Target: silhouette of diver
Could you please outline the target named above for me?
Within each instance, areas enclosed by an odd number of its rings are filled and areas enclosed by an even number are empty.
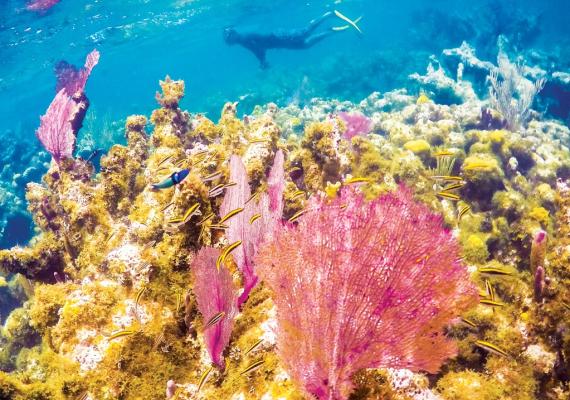
[[[238,32],[232,27],[228,27],[224,29],[224,39],[227,44],[232,45],[238,44],[252,52],[256,56],[260,63],[260,68],[265,69],[269,66],[266,59],[266,52],[270,49],[307,49],[326,38],[335,33],[347,29],[348,25],[340,27],[333,27],[326,31],[318,33],[314,33],[317,28],[327,19],[335,15],[344,20],[361,32],[355,24],[360,20],[360,18],[355,21],[351,21],[347,19],[341,14],[336,11],[334,12],[327,12],[318,18],[311,21],[306,28],[283,31],[278,31],[266,34],[254,33],[242,33]]]

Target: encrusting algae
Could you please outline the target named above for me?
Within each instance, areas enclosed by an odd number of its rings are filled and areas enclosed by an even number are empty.
[[[361,104],[361,112],[370,116],[374,133],[344,138],[345,123],[334,114],[311,121],[297,116],[287,108],[258,107],[252,115],[239,119],[235,103],[226,103],[218,122],[180,110],[179,103],[184,95],[184,82],[165,78],[156,97],[160,106],[150,117],[132,116],[126,119],[126,146],[114,145],[102,158],[99,173],[89,162],[78,158],[51,164],[41,183],[28,184],[27,201],[39,232],[28,247],[0,251],[0,266],[5,272],[22,274],[30,286],[23,305],[10,313],[0,333],[0,367],[0,399],[263,399],[307,399],[305,388],[292,380],[276,349],[280,342],[273,292],[262,282],[254,288],[236,316],[228,347],[223,352],[224,366],[212,368],[202,332],[224,322],[226,315],[221,312],[204,321],[194,298],[192,264],[198,250],[207,245],[222,252],[221,268],[227,268],[236,286],[240,284],[239,243],[227,241],[224,233],[232,219],[245,215],[245,205],[219,217],[220,207],[226,192],[238,182],[230,182],[229,158],[235,154],[242,159],[253,198],[274,188],[267,177],[279,151],[284,152],[283,220],[298,221],[313,196],[325,192],[324,204],[340,202],[347,187],[363,192],[368,200],[396,190],[404,182],[420,201],[439,214],[461,244],[465,264],[479,290],[479,302],[447,328],[446,335],[457,343],[458,354],[428,378],[404,369],[362,369],[352,377],[352,393],[344,393],[348,399],[498,399],[569,398],[570,338],[567,323],[570,311],[568,234],[570,154],[564,146],[543,140],[539,121],[533,121],[525,135],[507,130],[473,131],[480,110],[437,105],[424,94],[415,100],[410,95],[405,107],[389,112],[374,110],[374,97]],[[539,231],[549,239],[541,249],[532,244]],[[543,271],[540,297],[536,297],[537,268]],[[247,215],[248,224],[261,224],[262,214]],[[281,135],[295,126],[289,140]],[[534,149],[519,144],[534,143]]]

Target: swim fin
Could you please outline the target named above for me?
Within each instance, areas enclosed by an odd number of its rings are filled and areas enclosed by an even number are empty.
[[[338,11],[334,10],[335,15],[341,19],[346,22],[355,29],[361,34],[364,34],[361,30],[357,25],[357,24],[362,18],[362,16],[353,21]],[[347,29],[343,26],[339,27],[336,27],[332,29],[334,30],[342,30]]]

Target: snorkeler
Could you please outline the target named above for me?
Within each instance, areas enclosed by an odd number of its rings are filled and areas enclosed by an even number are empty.
[[[339,12],[335,10],[334,12],[327,12],[320,17],[311,21],[308,26],[302,29],[298,29],[285,31],[279,31],[266,34],[254,33],[242,33],[238,32],[232,27],[225,28],[224,33],[224,39],[227,44],[232,45],[238,44],[249,50],[256,56],[260,63],[261,69],[266,69],[268,65],[266,58],[266,52],[270,49],[307,49],[334,33],[344,30],[352,26],[360,33],[362,33],[356,24],[360,21],[361,17],[354,21],[349,19]],[[337,16],[349,25],[330,28],[330,30],[318,33],[314,33],[317,28],[327,19],[332,16]]]

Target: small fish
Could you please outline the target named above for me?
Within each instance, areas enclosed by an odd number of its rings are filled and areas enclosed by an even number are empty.
[[[229,226],[224,224],[212,224],[208,227],[212,229],[224,230],[229,228]]]
[[[147,287],[146,286],[142,286],[137,293],[135,300],[135,313],[139,314],[137,313],[139,303],[142,296],[147,289]]]
[[[434,175],[436,176],[431,176],[431,179],[435,180],[450,181],[463,181],[463,178],[458,176],[439,175]]]
[[[437,195],[443,198],[448,199],[453,201],[457,201],[461,200],[461,197],[452,193],[445,192],[441,191],[442,192],[438,192]]]
[[[492,297],[491,298],[491,300],[494,300],[491,295],[492,293],[491,285],[489,280],[487,279],[485,280],[486,296]]]
[[[248,143],[252,144],[259,143],[263,143],[270,142],[270,140],[266,139],[253,139],[248,141],[250,142]]]
[[[249,203],[250,201],[257,200],[259,197],[261,193],[261,191],[255,191],[250,197],[244,204],[245,205]]]
[[[85,391],[81,393],[76,399],[77,400],[86,400],[89,396],[89,392],[87,391]]]
[[[245,208],[237,208],[227,213],[219,222],[219,224],[221,224],[225,222],[229,219],[245,210],[243,209]]]
[[[249,223],[252,224],[258,219],[261,218],[261,214],[256,214],[254,215],[250,218]]]
[[[475,343],[475,345],[488,351],[489,352],[499,355],[507,357],[509,357],[508,353],[507,353],[503,350],[497,346],[493,344],[486,341],[478,340]]]
[[[461,318],[461,321],[467,325],[473,327],[473,328],[477,328],[477,326],[474,322],[470,320],[465,318]]]
[[[213,369],[213,366],[210,366],[202,375],[199,381],[197,392],[199,392],[203,386],[206,382],[206,381]]]
[[[350,19],[338,11],[336,10],[334,10],[335,15],[346,22],[355,29],[361,34],[363,34],[362,33],[361,29],[357,26],[357,24],[361,19],[363,17],[360,17],[354,21]]]
[[[215,197],[222,193],[224,189],[224,185],[222,184],[218,184],[209,190],[209,197]]]
[[[260,368],[266,362],[262,359],[257,361],[256,361],[251,364],[247,367],[241,372],[240,371],[240,376],[242,376],[250,373]]]
[[[463,216],[468,212],[470,211],[471,207],[472,206],[467,205],[465,206],[459,210],[458,217],[459,222]]]
[[[305,193],[305,192],[301,190],[296,190],[298,191],[295,191],[292,195],[290,199],[293,200],[300,196],[304,195]]]
[[[202,176],[202,181],[205,182],[211,181],[216,179],[222,176],[222,172],[220,171],[215,171],[215,172],[210,174],[203,177]]]
[[[230,182],[228,183],[223,185],[224,189],[225,188],[231,187],[237,185],[237,183],[235,182]]]
[[[242,244],[242,240],[238,240],[227,246],[223,252],[224,255],[226,256],[230,254],[233,250]]]
[[[105,242],[105,244],[109,243],[112,238],[114,237],[115,233],[115,231],[113,231],[108,237]]]
[[[562,302],[561,303],[566,309],[570,311],[570,305],[566,304],[568,303]]]
[[[479,304],[488,305],[495,307],[495,306],[500,307],[505,305],[506,304],[495,301],[487,299],[481,299]]]
[[[215,214],[211,212],[205,216],[202,220],[197,223],[197,225],[201,225],[205,223],[207,221],[211,219]]]
[[[436,157],[441,157],[450,156],[454,155],[454,153],[447,150],[444,150],[442,151],[437,152],[433,155]]]
[[[182,219],[182,221],[186,222],[193,216],[201,212],[199,212],[200,203],[196,203],[193,205],[187,210]]]
[[[369,183],[373,181],[373,180],[369,178],[359,177],[353,177],[348,179],[343,182],[344,184],[363,183]]]
[[[304,214],[305,214],[307,210],[300,210],[300,211],[296,213],[291,217],[290,217],[288,221],[291,222],[293,222]]]
[[[442,191],[445,192],[462,188],[464,185],[464,183],[454,183],[456,184],[451,184],[443,188]]]
[[[194,157],[198,157],[204,155],[206,155],[208,152],[208,150],[201,150],[203,151],[199,151],[191,155]]]
[[[174,156],[175,155],[170,155],[166,157],[160,161],[157,165],[157,167],[159,167]]]
[[[182,294],[179,292],[177,292],[176,295],[176,314],[178,314],[179,313],[182,301]]]
[[[164,189],[169,188],[181,183],[189,174],[189,169],[182,169],[182,170],[175,172],[170,176],[161,182],[156,184],[152,184],[152,189]]]
[[[109,337],[108,338],[109,341],[117,338],[127,336],[132,335],[137,331],[131,330],[122,330],[124,331],[115,332],[117,333],[113,334]]]
[[[223,311],[221,311],[213,316],[207,323],[204,328],[205,329],[207,329],[211,327],[221,321],[225,316],[225,312]]]
[[[174,202],[172,202],[163,207],[160,211],[163,212],[167,209],[173,205],[174,205]]]
[[[176,163],[175,164],[176,167],[181,168],[185,164],[187,160],[185,159],[183,159],[181,160]]]
[[[492,275],[512,276],[512,273],[508,271],[501,268],[489,267],[483,267],[478,269],[478,270],[481,274]]]
[[[264,340],[262,339],[260,339],[255,342],[245,351],[244,356],[245,356],[252,352],[258,347],[262,344]]]
[[[484,162],[474,162],[462,167],[465,170],[474,170],[487,169],[491,168],[491,167],[488,163]]]

